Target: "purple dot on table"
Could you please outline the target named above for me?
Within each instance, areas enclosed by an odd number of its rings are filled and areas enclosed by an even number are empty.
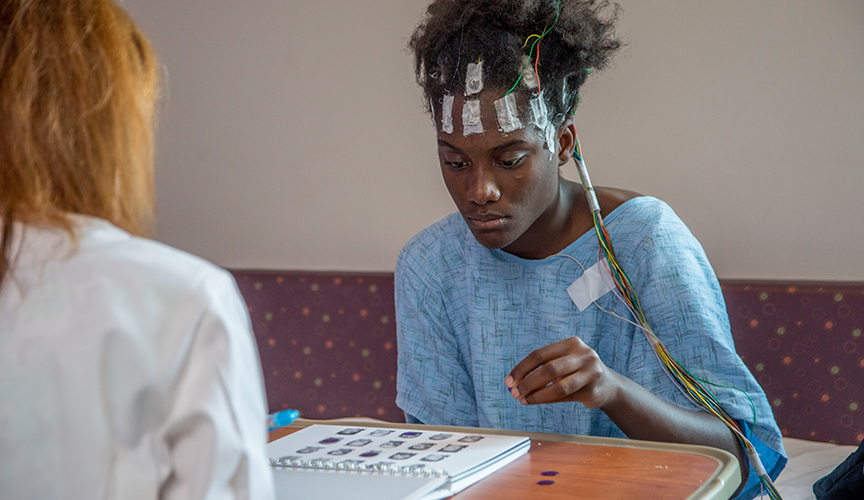
[[[541,475],[546,476],[557,476],[559,473],[556,471],[544,471],[546,472],[542,472]]]
[[[550,480],[542,480],[537,482],[538,485],[553,485],[554,483],[554,481]]]

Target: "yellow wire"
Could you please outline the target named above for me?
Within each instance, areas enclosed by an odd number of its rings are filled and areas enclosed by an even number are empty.
[[[523,45],[523,49],[527,46],[528,42],[533,38],[536,37],[540,38],[542,36],[538,34],[533,34],[528,37]]]

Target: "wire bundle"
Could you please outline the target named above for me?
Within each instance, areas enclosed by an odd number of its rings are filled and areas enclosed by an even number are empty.
[[[737,422],[724,410],[721,404],[713,394],[704,384],[736,390],[745,394],[753,407],[754,425],[756,420],[756,412],[755,405],[747,393],[736,388],[719,385],[695,377],[674,359],[650,327],[638,298],[626,273],[617,261],[609,234],[603,222],[598,201],[585,166],[577,134],[574,154],[580,177],[584,186],[598,239],[602,260],[614,282],[618,295],[638,323],[633,323],[643,331],[668,376],[687,398],[717,417],[732,431],[740,443],[759,478],[764,490],[772,500],[783,500],[765,469],[756,450]],[[513,86],[506,92],[505,96],[514,91],[528,69],[532,58],[538,93],[540,92],[539,61],[539,44],[543,39],[557,24],[560,14],[561,4],[559,0],[554,23],[539,34],[532,34],[524,41],[523,50],[534,39],[528,54],[527,63]],[[573,258],[569,255],[559,254],[559,256]],[[616,316],[611,311],[605,311]]]
[[[577,134],[574,155],[582,182],[587,194],[589,206],[598,238],[601,256],[605,259],[604,263],[614,282],[619,296],[623,301],[637,322],[637,326],[642,329],[667,374],[678,388],[694,403],[721,419],[734,434],[742,446],[761,482],[764,490],[772,500],[783,500],[764,468],[756,450],[739,425],[723,408],[720,402],[703,384],[716,385],[695,377],[674,359],[650,327],[638,298],[626,273],[617,261],[608,232],[603,222],[598,202],[584,163]],[[754,404],[754,426],[756,412]]]

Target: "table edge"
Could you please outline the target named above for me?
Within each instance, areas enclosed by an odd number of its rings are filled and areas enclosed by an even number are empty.
[[[629,448],[657,451],[665,451],[698,455],[713,459],[717,462],[717,470],[686,500],[724,500],[729,499],[741,483],[741,474],[738,460],[727,451],[705,446],[647,441],[604,437],[528,432],[470,427],[444,426],[396,423],[369,418],[343,418],[327,420],[297,419],[288,428],[302,428],[312,425],[358,426],[380,428],[411,429],[420,426],[436,431],[445,431],[471,433],[481,432],[485,434],[529,437],[533,441],[543,441]],[[282,438],[277,429],[270,433],[270,440],[275,439],[274,434]]]

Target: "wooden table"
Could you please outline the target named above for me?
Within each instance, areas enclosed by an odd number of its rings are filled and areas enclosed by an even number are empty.
[[[741,483],[738,461],[726,451],[708,447],[659,443],[622,439],[492,430],[485,429],[434,426],[424,426],[427,430],[529,436],[533,442],[528,453],[454,496],[454,500],[565,499],[728,499]],[[416,428],[416,425],[397,424],[369,419],[343,419],[324,421],[300,419],[290,426],[270,432],[271,441],[313,424],[328,424],[344,426],[403,428]],[[543,471],[558,471],[559,475],[552,477],[541,476]],[[540,480],[554,480],[553,485],[537,485]]]

